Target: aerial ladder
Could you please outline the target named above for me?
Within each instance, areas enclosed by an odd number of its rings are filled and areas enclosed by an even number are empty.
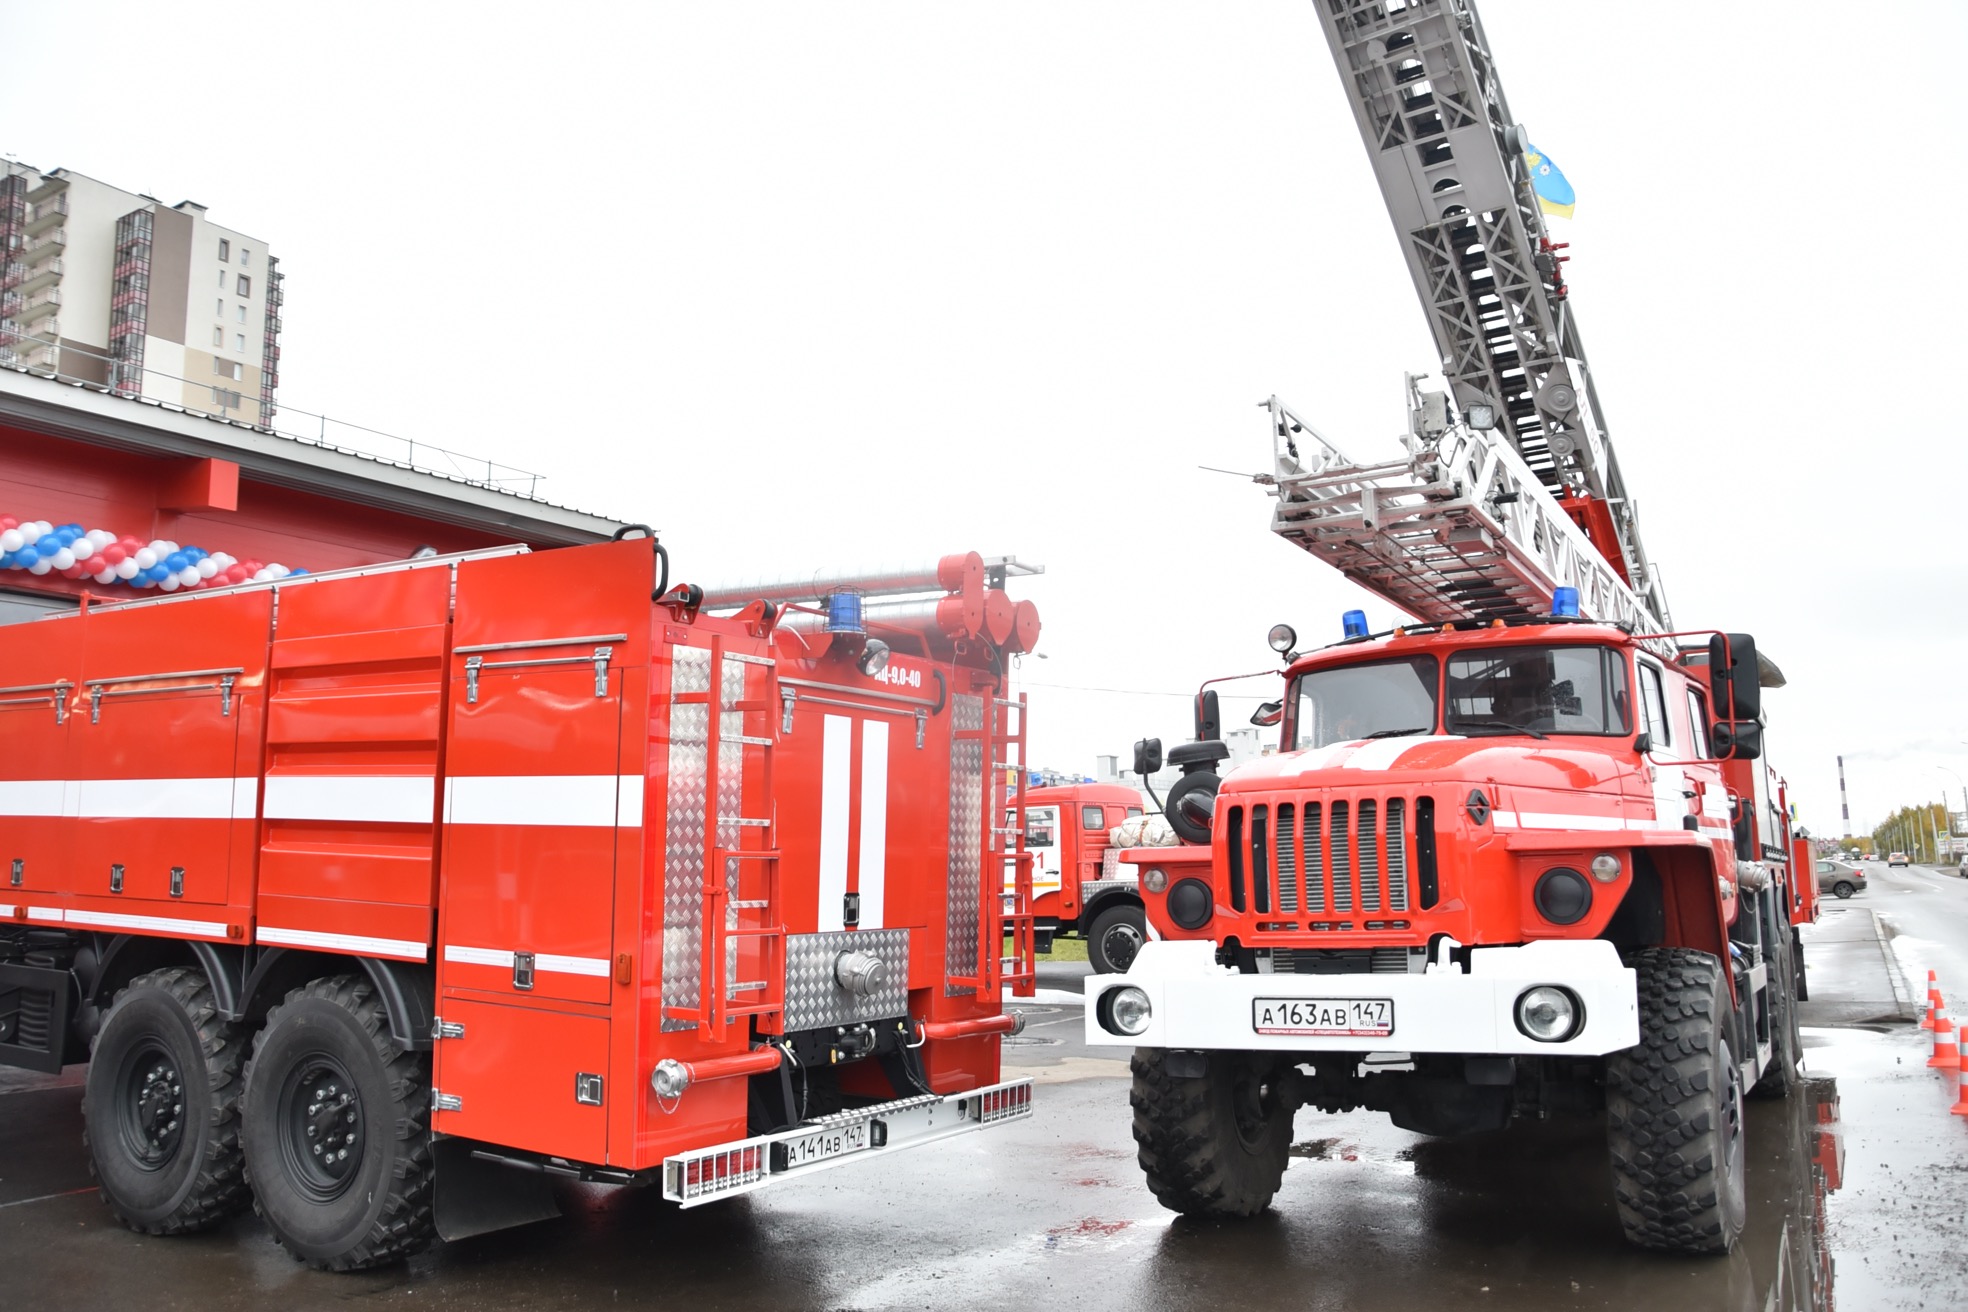
[[[1510,114],[1480,23],[1468,0],[1322,0],[1316,7],[1441,357],[1448,392],[1423,391],[1414,375],[1408,379],[1409,427],[1403,457],[1378,463],[1357,462],[1273,396],[1267,403],[1274,456],[1274,531],[1336,567],[1350,579],[1425,622],[1482,621],[1548,613],[1557,588],[1576,588],[1581,615],[1658,633],[1671,627],[1660,582],[1641,545],[1635,510],[1620,474],[1562,275],[1565,244],[1551,241],[1532,186],[1525,133]]]

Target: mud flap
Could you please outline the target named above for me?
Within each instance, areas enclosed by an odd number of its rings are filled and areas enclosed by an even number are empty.
[[[439,1235],[447,1242],[558,1217],[560,1212],[553,1194],[552,1178],[546,1174],[474,1157],[475,1141],[444,1137],[433,1144],[435,1163],[434,1196],[435,1223]]]

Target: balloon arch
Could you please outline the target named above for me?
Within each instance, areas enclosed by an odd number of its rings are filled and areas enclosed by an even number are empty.
[[[0,568],[25,571],[38,577],[53,574],[69,579],[171,592],[304,575],[309,571],[230,555],[160,538],[146,542],[132,535],[119,536],[103,529],[86,529],[79,523],[54,525],[45,520],[22,521],[11,515],[0,515]]]

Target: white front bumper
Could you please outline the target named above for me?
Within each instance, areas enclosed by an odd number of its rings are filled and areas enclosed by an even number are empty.
[[[1639,1041],[1635,976],[1610,942],[1596,941],[1540,941],[1517,947],[1472,948],[1468,972],[1453,964],[1432,964],[1421,974],[1241,974],[1216,965],[1212,943],[1169,940],[1146,943],[1125,975],[1097,975],[1086,980],[1085,1037],[1090,1045],[1211,1050],[1325,1051],[1598,1056],[1633,1046]],[[1393,1032],[1385,1037],[1279,1035],[1256,1032],[1252,1006],[1259,998],[1304,1000],[1390,999],[1393,1005]],[[1513,1013],[1520,993],[1537,985],[1559,985],[1572,991],[1584,1005],[1584,1022],[1573,1038],[1541,1044],[1517,1030]],[[1139,988],[1150,998],[1151,1018],[1141,1035],[1112,1034],[1101,1025],[1101,996],[1122,985]]]

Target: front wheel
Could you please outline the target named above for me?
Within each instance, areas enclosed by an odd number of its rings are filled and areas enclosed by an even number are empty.
[[[1841,880],[1834,885],[1833,892],[1839,899],[1848,899],[1854,895],[1856,888],[1851,882]]]
[[[1641,1042],[1606,1059],[1609,1148],[1617,1210],[1628,1240],[1643,1247],[1691,1253],[1723,1253],[1734,1247],[1746,1217],[1744,1090],[1727,1035],[1731,1007],[1720,960],[1693,949],[1662,948],[1631,953],[1627,961],[1637,974]]]
[[[427,1056],[403,1051],[393,1042],[382,1003],[364,977],[337,976],[297,987],[270,1014],[247,1071],[243,1142],[257,1209],[277,1239],[296,1258],[323,1269],[350,1271],[383,1265],[420,1251],[434,1237],[432,1152],[429,1131],[429,1062]]]
[[[1087,934],[1088,959],[1096,974],[1126,973],[1145,941],[1145,914],[1140,907],[1131,905],[1116,905],[1103,910],[1095,917]]]
[[[1137,1049],[1131,1062],[1133,1123],[1139,1162],[1158,1201],[1169,1210],[1189,1214],[1247,1217],[1263,1212],[1280,1187],[1289,1152],[1295,1101],[1286,1094],[1290,1072],[1264,1054],[1228,1052],[1202,1054],[1204,1074],[1199,1077],[1170,1076],[1161,1049]]]

